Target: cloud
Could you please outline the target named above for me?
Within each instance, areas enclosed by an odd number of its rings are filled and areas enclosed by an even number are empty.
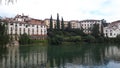
[[[49,18],[52,13],[54,19],[55,18],[56,18],[57,13],[59,13],[61,17],[62,15],[65,21],[66,20],[72,20],[77,19],[75,20],[90,19],[103,19],[103,18],[109,21],[113,21],[119,19],[120,19],[120,12],[119,8],[120,4],[119,5],[120,1],[118,0],[18,0],[17,3],[12,4],[8,5],[0,5],[0,15],[13,16],[17,14],[21,14],[23,13],[30,16],[30,17],[39,18],[37,19],[42,19]]]

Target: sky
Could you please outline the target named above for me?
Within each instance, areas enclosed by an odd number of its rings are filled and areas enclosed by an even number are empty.
[[[24,13],[24,15],[27,15],[33,18],[40,19],[44,20],[46,18],[50,18],[51,14],[54,19],[58,18],[57,17],[57,13],[59,13],[60,20],[62,16],[63,18],[63,19],[67,21],[72,20],[78,20],[93,19],[97,19],[99,20],[104,19],[108,21],[108,22],[117,21],[115,20],[120,20],[120,0],[18,0],[14,0],[14,3],[13,4],[11,3],[8,4],[3,1],[1,2],[0,7],[0,16],[5,17],[13,17],[17,14],[21,14]]]

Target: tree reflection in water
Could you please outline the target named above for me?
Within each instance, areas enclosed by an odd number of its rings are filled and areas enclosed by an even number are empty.
[[[100,45],[101,44],[90,44],[92,45],[88,44],[90,45],[86,44],[88,45],[84,45],[78,46],[80,45],[72,46],[53,46],[48,47],[48,60],[50,64],[50,67],[66,68],[70,68],[68,67],[72,68],[72,66],[78,66],[78,68],[81,67],[93,67],[97,68],[98,67],[102,68],[103,66],[103,68],[106,67],[111,60],[118,61],[119,58],[120,60],[120,50],[118,46],[111,45],[113,46],[106,44],[108,45],[104,44]]]
[[[81,68],[79,67],[86,68],[84,67],[93,68],[106,68],[104,67],[111,68],[117,68],[116,65],[119,68],[120,64],[119,65],[120,57],[120,47],[118,46],[113,45],[97,44],[86,44],[84,45],[79,45],[59,46],[29,46],[11,47],[5,49],[1,48],[0,51],[0,64],[1,68],[57,68]]]

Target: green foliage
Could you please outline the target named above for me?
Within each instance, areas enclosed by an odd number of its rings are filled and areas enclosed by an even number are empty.
[[[63,38],[64,37],[58,35],[56,36],[52,37],[54,38],[49,37],[49,43],[52,44],[57,45],[62,44]]]
[[[53,28],[53,20],[51,15],[50,22],[50,30],[54,29]]]
[[[48,30],[48,38],[49,36],[48,40],[50,44],[56,44],[54,45],[62,44],[62,42],[81,42],[82,38],[80,35],[80,34],[82,34],[77,31],[81,31],[76,29],[73,29],[69,30],[63,30],[65,31],[61,30],[57,31],[59,30],[52,30],[54,31]]]
[[[71,22],[68,22],[68,26],[67,29],[70,30],[72,29]]]
[[[80,42],[81,40],[81,36],[71,36],[71,38],[70,36],[68,40],[67,38],[68,41],[73,42]]]
[[[120,35],[118,35],[115,40],[116,43],[120,44]]]
[[[62,17],[61,26],[62,30],[64,30],[64,21]]]
[[[97,38],[98,38],[100,34],[99,29],[99,24],[94,24],[92,30],[92,35]]]
[[[99,36],[101,37],[96,38],[98,43],[102,43],[105,42],[105,38],[103,36]]]
[[[7,28],[6,26],[5,28],[5,21],[3,24],[0,20],[0,44],[3,45],[7,45],[5,44],[9,43],[9,35],[7,33],[6,27]]]
[[[57,22],[56,20],[57,24],[57,29],[60,30],[60,25],[59,14],[57,12]]]
[[[33,42],[27,34],[22,34],[24,35],[21,35],[19,39],[19,43],[23,45],[28,44],[34,43]]]
[[[95,41],[95,37],[91,35],[86,35],[88,36],[84,37],[84,41],[90,43],[96,42]]]

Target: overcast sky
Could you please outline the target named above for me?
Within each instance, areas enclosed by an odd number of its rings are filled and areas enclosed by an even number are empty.
[[[109,22],[117,20],[120,20],[120,0],[17,0],[17,3],[15,0],[14,4],[10,4],[9,2],[9,5],[4,2],[0,4],[0,16],[13,17],[17,14],[21,14],[24,13],[25,15],[29,15],[31,17],[39,19],[43,19],[44,20],[46,18],[50,18],[51,14],[55,20],[58,12],[61,19],[62,16],[64,19],[65,20],[75,20],[92,19],[104,19],[108,21]]]

